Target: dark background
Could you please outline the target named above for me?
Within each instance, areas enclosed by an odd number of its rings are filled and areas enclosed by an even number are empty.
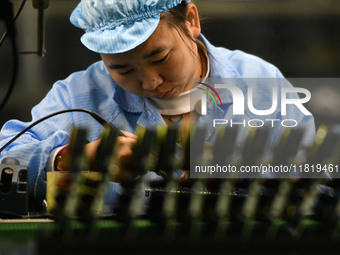
[[[195,2],[198,6],[202,20],[203,33],[214,45],[226,47],[230,49],[239,49],[258,56],[272,63],[279,68],[286,77],[313,78],[318,78],[307,87],[312,93],[312,98],[309,107],[315,115],[318,124],[323,123],[334,123],[340,121],[340,88],[336,79],[327,84],[318,82],[320,78],[340,78],[340,0],[234,0],[225,1],[199,0]],[[63,79],[73,72],[84,69],[90,64],[100,59],[98,55],[87,50],[79,41],[82,31],[72,26],[68,18],[78,2],[74,0],[50,0],[50,7],[45,11],[46,39],[46,56],[42,58],[36,55],[21,54],[19,58],[20,64],[18,79],[13,94],[4,110],[0,114],[0,125],[13,118],[25,121],[31,121],[30,110],[35,105],[43,98],[56,80]],[[27,1],[26,5],[16,23],[18,36],[17,40],[19,51],[35,51],[37,47],[37,11],[32,6],[32,1]],[[7,89],[10,78],[12,58],[9,41],[5,41],[0,48],[0,96],[3,96]],[[22,1],[12,0],[15,13]],[[0,36],[4,31],[4,24],[0,21]]]

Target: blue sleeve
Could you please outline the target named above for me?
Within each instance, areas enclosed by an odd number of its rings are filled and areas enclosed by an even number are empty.
[[[37,199],[38,203],[42,200],[45,193],[45,173],[44,169],[50,153],[54,148],[67,143],[69,139],[69,131],[72,124],[71,118],[59,115],[40,123],[25,133],[6,148],[1,155],[1,160],[5,157],[14,157],[18,159],[21,165],[28,166],[29,180],[29,194]],[[65,88],[59,84],[56,84],[53,88],[41,102],[32,109],[32,121],[27,123],[16,120],[9,120],[3,127],[0,134],[0,146],[2,146],[6,143],[18,133],[35,121],[53,112],[64,109],[68,106]]]
[[[24,134],[16,140],[1,153],[0,160],[6,157],[14,157],[18,159],[21,165],[28,166],[29,174],[29,195],[35,197],[38,204],[43,200],[46,189],[45,167],[50,153],[53,149],[69,142],[70,134],[74,126],[84,126],[91,131],[89,135],[89,140],[93,140],[98,139],[102,129],[99,123],[85,113],[77,113],[67,113],[55,116],[38,124]],[[97,64],[85,71],[74,73],[65,80],[56,82],[53,87],[42,101],[32,109],[32,122],[23,122],[16,120],[11,120],[6,123],[1,130],[0,135],[0,146],[2,146],[17,134],[32,123],[54,112],[71,108],[83,108],[94,111],[99,111],[103,114],[110,110],[105,107],[113,100],[105,100],[109,95],[109,91],[102,91],[98,84],[98,79],[104,83],[110,82],[109,78],[101,73]],[[91,99],[95,93],[96,97]],[[99,108],[103,106],[103,110]]]

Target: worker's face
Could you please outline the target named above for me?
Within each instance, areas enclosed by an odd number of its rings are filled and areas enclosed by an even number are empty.
[[[136,48],[128,52],[119,54],[101,54],[102,59],[115,82],[122,88],[127,91],[134,94],[145,97],[154,97],[166,99],[177,97],[182,92],[190,89],[190,78],[200,78],[202,72],[201,65],[196,43],[191,40],[179,30],[169,26],[164,20],[161,20],[155,32],[150,36],[148,40]],[[195,31],[191,34],[195,35]]]

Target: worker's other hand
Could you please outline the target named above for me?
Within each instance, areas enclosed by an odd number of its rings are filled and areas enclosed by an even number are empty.
[[[117,141],[115,147],[115,155],[114,153],[116,163],[115,165],[115,169],[111,169],[112,171],[112,179],[110,180],[117,182],[121,182],[128,181],[135,178],[137,176],[133,172],[133,170],[128,167],[131,160],[132,152],[132,148],[134,144],[135,144],[137,140],[137,136],[131,133],[126,131],[122,131],[126,137],[122,136],[117,136]],[[101,138],[95,141],[87,144],[85,149],[87,158],[89,159],[89,162],[94,162],[96,155],[99,144],[100,146]]]
[[[184,170],[181,176],[180,177],[180,185],[183,186],[189,186],[191,185],[190,172],[189,170]]]
[[[114,169],[113,173],[113,177],[112,181],[119,182],[129,182],[134,180],[137,175],[135,171],[134,170],[129,168],[133,151],[132,149],[134,145],[137,141],[137,136],[133,134],[126,131],[122,131],[126,136],[127,137],[120,136],[117,138],[116,151],[116,157],[117,165],[116,169]]]

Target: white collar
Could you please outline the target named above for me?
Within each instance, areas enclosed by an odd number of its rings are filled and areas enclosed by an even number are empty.
[[[195,108],[196,103],[201,100],[201,93],[196,87],[184,92],[183,92],[178,96],[174,98],[168,99],[162,99],[158,98],[150,97],[151,102],[152,102],[160,113],[162,115],[178,115],[188,113],[194,110]],[[203,82],[209,76],[210,70],[210,63],[209,58],[210,57],[206,56],[207,60],[207,71],[205,77],[203,78]]]

